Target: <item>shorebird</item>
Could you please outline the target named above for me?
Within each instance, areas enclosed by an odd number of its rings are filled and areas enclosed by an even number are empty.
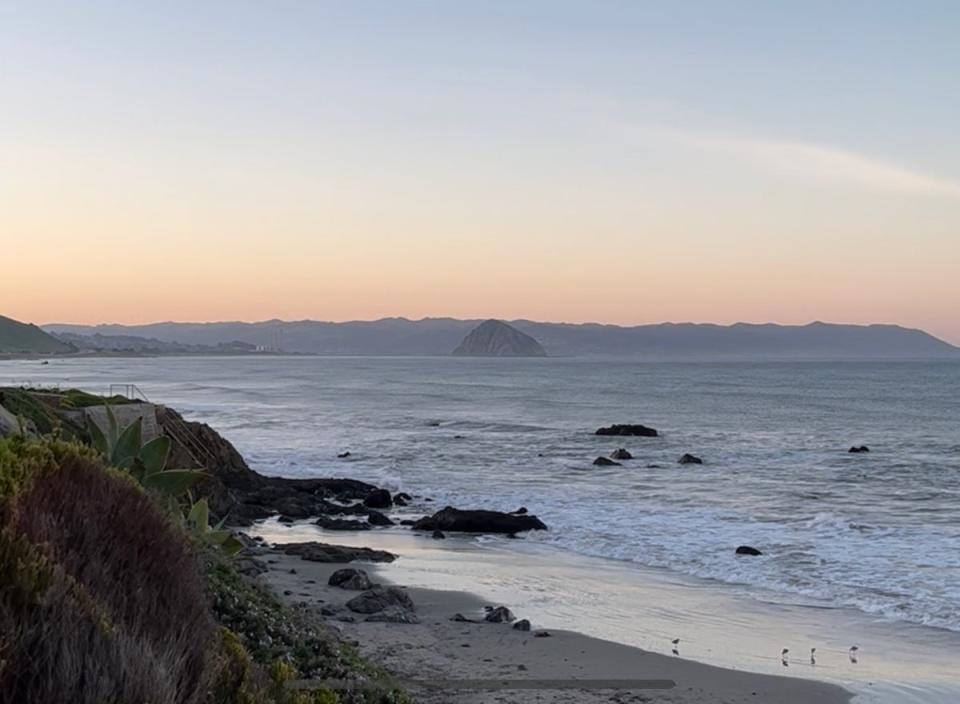
[[[810,664],[815,666],[816,662],[815,656],[816,650],[816,648],[815,647],[811,647],[810,652]]]
[[[784,667],[788,666],[788,657],[789,649],[785,648],[781,650],[781,662]]]
[[[859,650],[859,646],[854,645],[850,647],[848,654],[850,662],[855,664],[858,662],[857,658],[857,654]]]
[[[680,638],[676,638],[671,641],[674,646],[678,646],[680,642]]]

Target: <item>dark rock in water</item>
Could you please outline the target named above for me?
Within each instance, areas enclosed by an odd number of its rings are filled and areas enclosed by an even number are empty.
[[[607,458],[602,456],[595,458],[592,464],[596,466],[621,466],[620,463]]]
[[[447,537],[446,536],[442,531],[438,530],[434,530],[432,533],[432,538],[437,539],[444,539]]]
[[[654,437],[658,436],[658,430],[639,424],[615,424],[611,426],[598,429],[595,434],[602,436],[627,436]]]
[[[377,511],[371,511],[368,516],[368,522],[373,525],[380,526],[391,526],[395,524],[389,517]]]
[[[328,581],[328,585],[342,588],[348,590],[362,591],[370,589],[375,586],[370,580],[368,575],[364,570],[353,568],[343,568],[332,573]]]
[[[386,551],[360,547],[341,546],[311,541],[310,542],[292,543],[278,545],[279,550],[285,554],[298,556],[307,561],[326,563],[346,563],[354,561],[381,562],[393,562],[397,556]]]
[[[516,515],[524,515],[528,513],[528,509],[525,507],[521,507],[519,508],[513,512]]]
[[[405,526],[412,526],[417,522],[411,519],[404,519],[400,521],[400,525]]]
[[[703,464],[703,460],[698,457],[688,453],[685,453],[678,461],[679,464]]]
[[[497,606],[486,613],[484,620],[487,622],[496,623],[508,623],[514,621],[515,618],[511,611],[505,606]]]
[[[658,469],[661,468],[661,465],[657,464],[648,464],[647,463],[646,468],[654,468]]]
[[[739,555],[743,555],[758,556],[764,554],[759,550],[750,546],[742,545],[737,547],[735,553]]]
[[[294,523],[296,519],[290,516],[286,515],[282,515],[278,518],[278,522],[284,524],[289,524]]]
[[[322,516],[315,521],[316,525],[327,530],[337,531],[356,530],[369,530],[371,527],[370,523],[361,521],[344,519],[337,519],[324,516]]]
[[[398,492],[393,498],[393,503],[398,506],[406,506],[413,499],[409,494],[402,492]]]
[[[458,356],[508,357],[546,357],[546,352],[537,340],[506,323],[496,320],[487,320],[472,330],[451,354]]]
[[[344,458],[348,458],[352,455],[349,451],[345,451],[340,453],[339,454],[338,452],[337,457],[342,459]]]
[[[513,624],[513,629],[521,631],[527,632],[531,630],[531,625],[530,621],[526,619],[522,619]]]
[[[415,528],[422,530],[440,530],[448,532],[497,533],[514,533],[529,530],[546,530],[547,526],[534,515],[517,515],[485,510],[461,510],[449,506],[431,516],[422,518],[414,524]]]
[[[870,452],[869,447],[864,445],[859,446],[854,446],[849,448],[848,453],[865,453]]]
[[[380,509],[385,508],[389,508],[392,504],[392,498],[389,491],[382,489],[375,489],[374,491],[370,492],[363,502],[367,507]]]
[[[610,454],[610,458],[614,460],[632,460],[633,458],[632,454],[624,448],[619,448]]]
[[[416,613],[403,607],[396,605],[386,607],[386,608],[369,616],[364,620],[367,622],[379,622],[409,624],[419,624],[420,620]]]
[[[346,603],[348,609],[357,613],[371,614],[379,612],[391,606],[398,606],[411,611],[415,609],[413,601],[403,589],[395,586],[377,586],[363,592]]]

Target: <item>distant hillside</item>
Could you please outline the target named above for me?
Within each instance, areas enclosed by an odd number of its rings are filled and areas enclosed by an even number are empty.
[[[456,356],[515,357],[546,357],[546,352],[535,338],[519,331],[510,325],[498,320],[487,320],[472,330],[452,353]]]
[[[0,315],[0,354],[52,354],[67,353],[73,351],[72,346],[58,340],[35,325],[20,322]]]
[[[213,345],[203,345],[187,344],[129,335],[104,335],[97,333],[91,335],[65,332],[60,332],[55,335],[61,341],[72,345],[78,350],[84,352],[100,352],[146,354],[247,354],[257,351],[253,344],[233,341]]]
[[[612,325],[545,323],[520,320],[507,322],[515,329],[536,338],[550,356],[622,356],[653,360],[876,359],[960,359],[960,349],[919,330],[890,325],[842,325],[817,322],[801,326],[738,324],[726,326],[708,324],[672,323],[626,327]],[[49,325],[47,331],[83,334],[131,335],[187,345],[215,345],[237,341],[266,348],[299,353],[331,355],[448,355],[481,320],[431,319],[412,321],[398,317],[380,320],[337,323],[313,321],[284,322],[276,320],[254,323],[232,322],[204,323],[161,323],[137,326],[103,325],[99,326]]]

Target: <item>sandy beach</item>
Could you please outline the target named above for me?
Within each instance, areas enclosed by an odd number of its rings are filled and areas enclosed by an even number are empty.
[[[328,618],[347,640],[356,642],[360,651],[409,686],[417,701],[426,703],[461,702],[468,704],[515,704],[534,702],[592,703],[609,702],[715,702],[727,704],[767,702],[774,704],[840,703],[849,701],[852,695],[842,687],[813,680],[757,674],[711,666],[562,630],[547,629],[548,637],[535,635],[544,629],[522,632],[505,623],[483,623],[484,606],[494,606],[467,592],[412,588],[405,589],[415,604],[419,624],[363,622],[363,615],[353,614],[342,605],[359,593],[327,585],[330,574],[346,565],[311,562],[270,549],[261,555],[269,569],[260,578],[288,603],[304,602],[336,613]],[[672,680],[676,685],[669,689],[578,689],[478,691],[416,688],[416,680],[520,680]],[[383,568],[373,564],[353,563],[349,566],[364,569],[376,583],[387,584]],[[451,620],[458,613],[478,623]]]

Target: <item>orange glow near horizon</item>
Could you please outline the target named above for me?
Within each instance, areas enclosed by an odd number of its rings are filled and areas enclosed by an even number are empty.
[[[818,14],[789,8],[699,8],[696,23],[680,8],[629,3],[597,11],[590,3],[542,12],[466,3],[365,12],[351,4],[304,3],[279,12],[263,5],[223,8],[99,7],[23,8],[0,22],[0,128],[0,314],[31,322],[113,322],[460,317],[635,324],[663,322],[893,323],[922,329],[960,345],[960,144],[957,140],[956,42],[948,23],[932,20],[910,45],[899,20],[885,24],[881,12],[846,13],[826,35]],[[810,61],[812,37],[823,44]]]

